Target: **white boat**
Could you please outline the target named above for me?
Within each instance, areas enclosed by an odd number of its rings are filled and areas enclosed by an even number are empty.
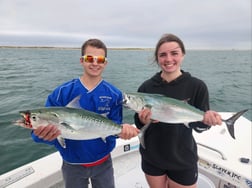
[[[225,126],[216,126],[203,133],[193,133],[198,144],[199,164],[198,162],[199,170],[198,188],[252,188],[252,172],[251,152],[252,148],[251,143],[252,122],[242,116],[237,121],[235,127],[235,140],[231,138]],[[59,152],[54,153],[1,175],[0,178],[0,188],[62,188],[64,185],[61,173],[61,167],[62,161]],[[116,188],[148,188],[148,186],[141,168],[139,149],[139,143],[138,138],[134,138],[126,141],[124,140],[118,139],[116,147],[112,153],[115,175]],[[224,119],[230,117],[233,113],[221,113]]]
[[[217,188],[252,188],[252,122],[242,116],[236,122],[234,127],[235,129],[235,135],[236,139],[231,138],[225,126],[226,125],[213,127],[209,130],[200,134],[194,132],[195,139],[198,144],[198,148],[199,160],[198,164],[200,173],[204,174],[213,181]],[[223,119],[227,119],[231,117],[232,113],[221,113]]]

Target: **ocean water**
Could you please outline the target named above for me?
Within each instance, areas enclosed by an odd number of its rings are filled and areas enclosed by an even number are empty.
[[[30,136],[30,130],[15,126],[12,122],[20,117],[17,111],[40,107],[43,107],[48,94],[58,85],[73,78],[79,77],[82,73],[82,69],[79,63],[80,49],[37,48],[0,48],[0,174],[1,174],[46,155],[55,151],[54,147],[43,144],[38,144],[33,142]],[[252,56],[251,51],[195,51],[187,51],[182,67],[184,71],[188,71],[193,75],[201,79],[207,84],[210,95],[210,105],[212,110],[221,111],[236,112],[248,108],[249,110],[244,116],[252,121]],[[104,79],[112,83],[123,91],[128,92],[136,91],[138,87],[142,82],[160,70],[153,61],[153,50],[120,50],[110,49],[108,53],[109,63],[104,73]],[[125,108],[124,113],[124,122],[133,123],[133,112]]]

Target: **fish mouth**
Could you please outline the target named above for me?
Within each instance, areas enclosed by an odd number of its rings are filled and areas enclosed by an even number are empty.
[[[129,99],[128,101],[128,97],[126,93],[123,94],[122,104],[126,107],[128,107],[128,104],[127,106]]]
[[[127,99],[123,99],[122,102],[123,105],[126,105],[127,103]]]
[[[28,111],[22,111],[20,112],[19,112],[22,117],[22,119],[20,119],[14,122],[15,125],[21,126],[27,128],[32,129],[32,125],[30,119],[30,115],[32,114]]]

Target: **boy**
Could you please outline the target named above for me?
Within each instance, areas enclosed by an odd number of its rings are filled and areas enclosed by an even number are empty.
[[[122,95],[121,91],[109,83],[102,79],[102,74],[108,62],[107,59],[107,49],[104,43],[98,39],[89,39],[82,45],[80,63],[83,68],[83,75],[79,78],[69,81],[55,89],[48,97],[46,104],[47,107],[54,106],[65,106],[77,96],[81,95],[80,102],[80,106],[85,109],[91,111],[101,114],[106,114],[106,117],[119,124],[122,124]],[[100,188],[114,188],[114,182],[113,167],[110,152],[115,148],[116,136],[108,136],[105,141],[99,138],[88,140],[73,140],[65,139],[66,148],[61,147],[56,138],[60,135],[60,132],[55,125],[49,125],[47,126],[41,126],[37,129],[33,131],[32,136],[35,142],[42,142],[53,145],[58,149],[63,159],[62,170],[66,188],[88,188],[89,180],[90,179],[93,187]],[[139,133],[138,129],[128,124],[123,124],[122,131],[119,136],[124,139],[129,139],[135,136]]]

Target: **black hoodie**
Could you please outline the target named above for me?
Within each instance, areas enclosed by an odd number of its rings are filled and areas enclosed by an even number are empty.
[[[161,123],[153,123],[146,131],[145,136],[145,144],[146,148],[144,149],[140,146],[140,151],[143,159],[147,161],[153,165],[162,169],[171,170],[183,170],[197,167],[198,154],[197,156],[197,146],[192,134],[192,128],[198,132],[209,129],[209,126],[204,124],[201,122],[195,122],[189,123],[190,129],[183,124],[175,124]],[[209,96],[207,87],[204,82],[190,75],[190,73],[182,71],[182,75],[176,79],[168,83],[161,78],[161,72],[157,73],[153,77],[146,81],[139,87],[138,92],[158,94],[162,94],[168,97],[180,100],[187,100],[189,104],[203,111],[207,111],[209,108]],[[135,114],[135,124],[140,129],[143,125],[140,121],[137,114]]]

